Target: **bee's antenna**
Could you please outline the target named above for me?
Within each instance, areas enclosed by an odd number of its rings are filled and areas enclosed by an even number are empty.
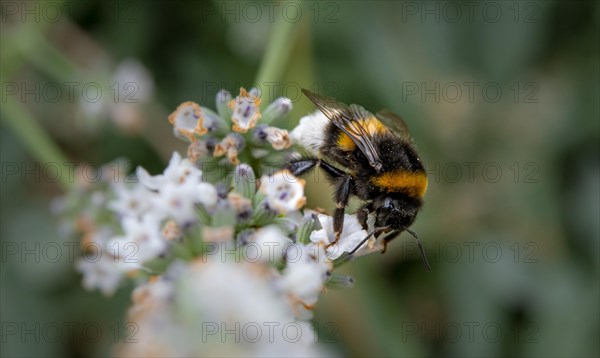
[[[376,228],[367,235],[353,250],[349,252],[348,256],[352,255],[354,253],[371,237],[377,233],[378,233],[389,228],[389,226],[385,226],[387,227],[382,227]]]
[[[404,226],[404,230],[411,234],[415,239],[418,245],[419,250],[422,257],[422,259],[426,267],[427,271],[431,272],[431,268],[424,250],[422,245],[415,232],[412,231],[405,227]]]

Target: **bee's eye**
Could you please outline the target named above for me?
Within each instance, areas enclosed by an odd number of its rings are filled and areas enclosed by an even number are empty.
[[[386,220],[390,213],[390,208],[388,207],[382,207],[377,210],[377,222],[381,224],[384,224]]]

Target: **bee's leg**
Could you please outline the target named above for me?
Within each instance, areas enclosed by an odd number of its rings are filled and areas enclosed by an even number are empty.
[[[345,209],[348,202],[350,193],[353,191],[354,181],[350,175],[346,175],[338,180],[336,187],[335,197],[336,205],[336,209],[334,213],[333,223],[333,227],[335,235],[335,240],[327,246],[330,246],[335,244],[339,241],[343,228]]]
[[[380,254],[384,254],[386,252],[388,243],[392,240],[398,236],[399,232],[396,231],[384,238],[382,243],[383,245],[383,249]]]
[[[388,238],[384,239],[383,244],[383,248],[381,252],[381,254],[385,254],[385,253],[387,249],[387,245],[389,240],[386,239]]]
[[[325,172],[332,180],[336,180],[342,177],[347,175],[345,172],[337,168],[326,162],[316,158],[301,158],[290,162],[286,168],[295,176],[300,176],[305,174],[311,171],[317,165],[322,168]]]
[[[337,243],[341,235],[343,228],[345,208],[347,204],[350,194],[353,190],[354,184],[352,177],[343,171],[322,160],[313,158],[302,158],[291,162],[288,166],[287,169],[291,171],[293,175],[299,176],[305,174],[311,170],[317,165],[322,168],[329,178],[329,179],[333,181],[336,187],[334,198],[336,202],[336,209],[334,213],[333,227],[335,234],[335,240],[326,246],[328,247]]]
[[[295,160],[289,163],[286,169],[287,169],[295,176],[300,176],[310,171],[319,163],[319,159],[307,158],[300,158],[302,159]]]
[[[361,225],[365,231],[368,231],[368,226],[367,222],[369,213],[372,211],[372,204],[367,204],[359,208],[359,209],[356,214],[357,216],[358,221]]]
[[[345,172],[339,169],[324,161],[320,160],[319,161],[319,165],[331,179],[336,181],[343,177],[348,176]]]

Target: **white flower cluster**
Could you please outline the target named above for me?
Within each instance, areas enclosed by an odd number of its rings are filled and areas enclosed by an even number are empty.
[[[351,278],[333,273],[333,267],[347,259],[343,254],[355,248],[367,234],[354,216],[346,214],[343,232],[338,244],[328,246],[334,239],[332,216],[302,209],[306,201],[304,194],[305,182],[283,169],[256,179],[254,169],[239,159],[266,158],[291,146],[287,131],[267,125],[272,121],[285,115],[291,107],[289,100],[281,98],[269,105],[262,115],[256,91],[242,91],[234,100],[225,92],[218,93],[218,114],[191,102],[183,103],[169,118],[176,135],[190,143],[186,159],[174,152],[163,174],[152,175],[142,168],[136,169],[135,180],[105,181],[101,185],[81,187],[63,199],[63,215],[69,217],[75,232],[81,234],[85,249],[76,267],[83,275],[83,286],[111,296],[126,278],[136,283],[129,318],[139,326],[138,343],[118,346],[116,353],[126,356],[218,356],[309,356],[322,354],[308,320],[312,317],[312,310],[325,287],[349,287],[354,283]],[[209,182],[199,163],[216,160],[232,167],[228,175]],[[354,254],[358,255],[380,250],[381,246],[372,238]]]
[[[274,269],[265,267],[262,263],[235,262],[207,259],[184,264],[180,262],[174,263],[166,274],[135,289],[133,296],[134,303],[129,312],[128,320],[141,328],[136,336],[141,344],[121,344],[116,352],[121,356],[250,356],[260,357],[269,356],[311,356],[324,355],[315,343],[318,339],[309,322],[297,319],[287,296],[291,291],[274,287],[271,283],[286,280]]]
[[[85,288],[99,288],[106,294],[113,293],[126,273],[142,269],[145,263],[166,254],[169,248],[169,241],[177,238],[170,234],[197,222],[196,205],[202,205],[209,208],[217,203],[217,191],[213,185],[202,182],[202,172],[186,159],[182,159],[178,153],[174,153],[163,174],[151,176],[142,168],[138,169],[139,182],[127,184],[123,182],[112,183],[112,194],[114,198],[106,203],[106,209],[113,213],[119,224],[115,230],[106,229],[98,233],[93,232],[91,236],[94,252],[80,259],[77,266],[84,275]]]
[[[233,99],[229,92],[223,90],[218,93],[216,99],[217,113],[194,102],[190,101],[183,103],[169,116],[169,121],[172,125],[175,136],[189,142],[188,156],[193,162],[210,157],[217,158],[224,157],[230,164],[239,164],[241,160],[255,159],[272,160],[267,156],[273,153],[272,148],[277,151],[289,148],[291,144],[288,131],[277,127],[270,126],[271,122],[276,122],[287,115],[292,107],[291,101],[284,97],[279,98],[270,104],[261,112],[261,100],[257,89],[247,91],[242,87],[238,96]]]

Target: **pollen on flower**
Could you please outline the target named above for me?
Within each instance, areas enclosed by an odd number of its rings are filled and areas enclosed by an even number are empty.
[[[230,133],[219,143],[215,147],[213,155],[216,157],[226,155],[228,159],[232,164],[236,165],[240,163],[238,156],[239,151],[243,148],[244,142],[243,138],[235,133]]]
[[[202,158],[208,157],[210,152],[208,148],[207,142],[203,140],[198,140],[191,143],[188,147],[187,151],[187,155],[191,162],[196,163]]]
[[[190,101],[181,104],[168,118],[169,122],[174,126],[174,135],[186,138],[193,143],[196,139],[196,135],[200,136],[204,134],[208,131],[203,124],[202,109],[197,103]]]
[[[228,105],[233,111],[232,118],[233,126],[232,128],[234,132],[245,133],[256,125],[256,123],[261,117],[260,109],[259,108],[261,101],[259,97],[252,92],[248,93],[244,88],[240,88],[240,92],[239,96],[231,100]]]
[[[264,129],[266,136],[266,140],[272,145],[274,149],[279,150],[285,149],[291,147],[291,142],[289,136],[288,131],[286,130],[274,127],[268,127]]]
[[[306,198],[304,195],[304,191],[305,181],[296,177],[289,170],[282,170],[271,176],[264,176],[261,178],[260,191],[266,194],[269,206],[282,213],[298,210],[306,203]]]
[[[181,227],[173,220],[168,220],[164,225],[162,228],[162,235],[168,240],[176,240],[180,238],[182,234]]]

